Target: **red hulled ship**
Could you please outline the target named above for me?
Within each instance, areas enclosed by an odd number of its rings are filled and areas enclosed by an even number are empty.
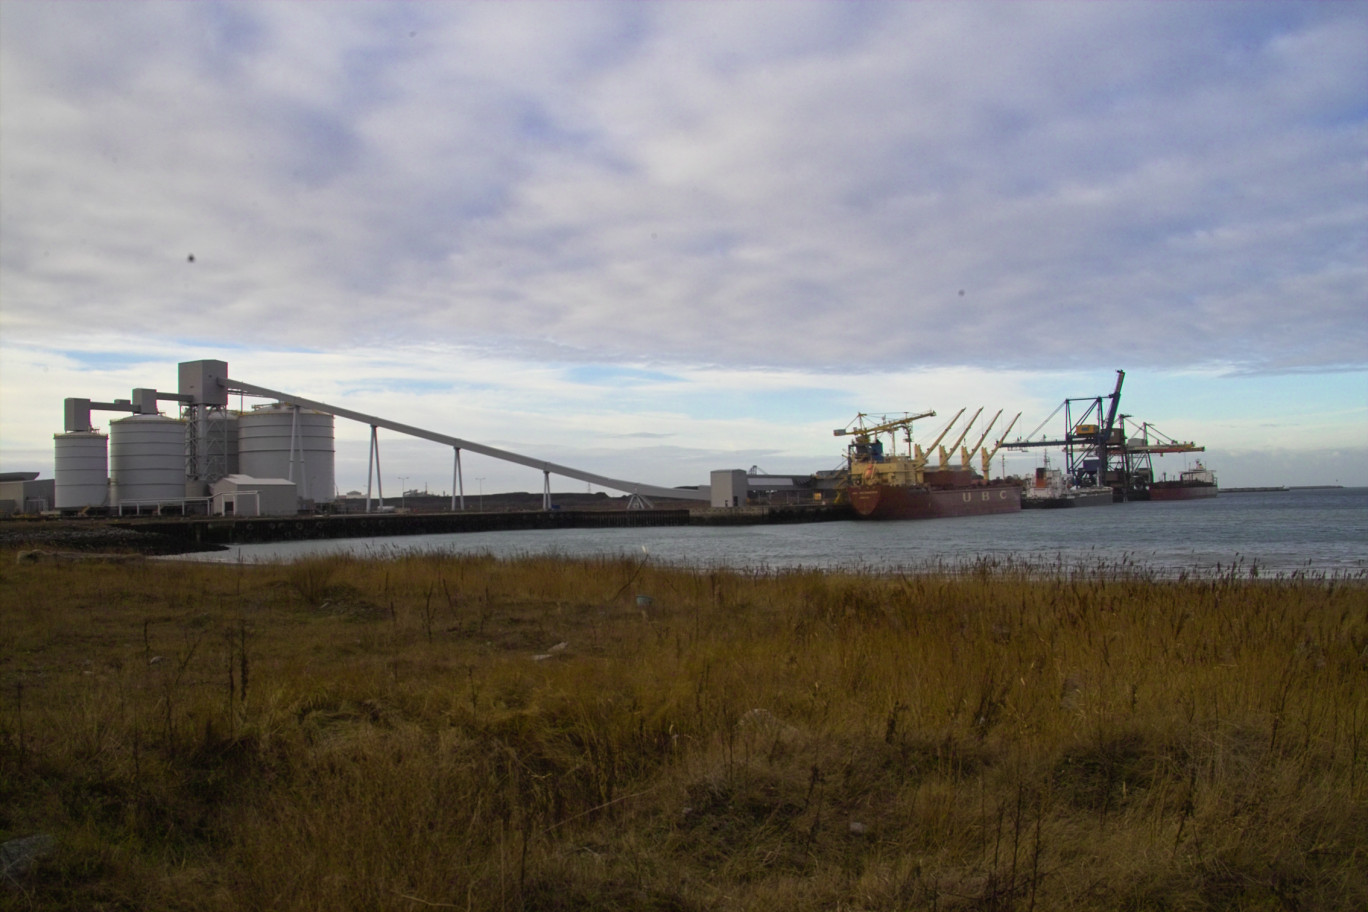
[[[953,445],[947,448],[938,445],[963,413],[963,408],[925,451],[911,440],[911,425],[915,419],[933,416],[934,412],[865,424],[866,415],[860,414],[851,428],[836,430],[838,436],[853,435],[847,451],[847,471],[842,492],[858,517],[872,519],[927,519],[1018,512],[1021,508],[1021,487],[1015,482],[987,480],[988,468],[998,447],[982,447],[997,415],[974,448],[960,446],[979,413],[972,418]],[[981,457],[983,474],[976,473],[970,464],[976,451]],[[896,436],[901,431],[906,444],[906,453],[896,453]],[[884,433],[894,438],[894,447],[887,453],[880,437]],[[939,449],[939,466],[928,467],[930,453]],[[951,454],[958,449],[960,459],[952,461]]]
[[[1169,501],[1207,498],[1217,496],[1218,486],[1214,472],[1206,468],[1201,462],[1197,462],[1195,468],[1182,471],[1178,480],[1174,481],[1167,480],[1149,483],[1148,493],[1150,501]]]

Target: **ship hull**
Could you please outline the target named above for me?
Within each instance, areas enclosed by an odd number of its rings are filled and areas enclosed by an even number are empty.
[[[1179,501],[1209,498],[1217,496],[1218,488],[1215,484],[1192,484],[1159,482],[1149,485],[1149,500],[1154,501]]]
[[[1022,509],[1046,509],[1083,507],[1109,505],[1115,501],[1111,487],[1088,489],[1059,496],[1022,497]]]
[[[875,484],[850,488],[849,500],[858,519],[927,519],[996,514],[1018,512],[1022,508],[1021,489],[1015,485],[982,485],[942,488]]]

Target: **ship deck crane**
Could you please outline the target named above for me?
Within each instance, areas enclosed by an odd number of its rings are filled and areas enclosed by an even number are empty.
[[[961,467],[966,471],[970,469],[970,464],[973,454],[981,448],[986,440],[992,428],[1003,412],[1000,408],[987,425],[983,433],[973,447],[965,447],[961,448]]]
[[[1009,433],[1021,416],[1020,411],[1012,420],[1003,432],[1002,436],[991,450],[984,449],[981,456],[982,475],[985,480],[989,478],[990,474],[991,460],[1002,447],[1007,434]]]
[[[855,439],[847,447],[846,476],[841,485],[870,483],[877,479],[890,483],[910,484],[919,482],[920,468],[916,460],[921,457],[920,447],[914,447],[912,441],[912,423],[918,419],[935,416],[936,412],[932,410],[914,414],[906,414],[897,418],[882,416],[872,423],[866,423],[872,417],[860,412],[850,426],[833,430],[834,436],[851,436]],[[906,455],[897,453],[897,431],[902,431],[907,449]],[[882,434],[889,434],[894,444],[887,454],[878,438]]]
[[[916,472],[919,476],[928,461],[931,452],[935,451],[941,442],[962,415],[967,409],[962,407],[952,418],[932,443],[923,451],[919,444],[914,450],[914,463]]]
[[[923,418],[934,417],[937,413],[933,410],[914,414],[906,414],[902,417],[894,419],[881,415],[877,424],[864,425],[864,419],[873,417],[865,413],[858,413],[852,427],[838,428],[833,431],[833,436],[855,436],[858,443],[867,443],[883,433],[894,435],[897,430],[904,430],[906,441],[910,444],[912,422]]]
[[[975,422],[983,411],[981,406],[970,419],[954,443],[947,448],[942,446],[938,448],[941,470],[947,469],[949,464],[950,453],[955,451],[960,446]]]

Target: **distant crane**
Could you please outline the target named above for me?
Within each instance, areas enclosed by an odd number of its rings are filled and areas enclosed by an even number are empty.
[[[1114,391],[1104,396],[1065,399],[1028,437],[998,444],[1016,450],[1045,447],[1063,447],[1066,459],[1066,474],[1074,484],[1081,486],[1109,485],[1125,499],[1144,495],[1152,478],[1151,456],[1167,453],[1199,452],[1205,449],[1190,442],[1179,442],[1163,436],[1148,423],[1141,425],[1142,433],[1140,439],[1127,439],[1125,423],[1130,416],[1118,413],[1125,372],[1118,369]],[[1031,439],[1062,410],[1065,414],[1065,432],[1063,438]],[[1151,443],[1148,436],[1152,433],[1161,439]],[[1077,403],[1087,403],[1076,412]],[[1104,409],[1103,399],[1110,400]]]
[[[1125,441],[1123,451],[1125,474],[1129,488],[1133,491],[1139,491],[1148,487],[1154,476],[1152,457],[1158,455],[1198,452],[1204,452],[1205,448],[1190,441],[1182,442],[1169,437],[1147,422],[1140,422],[1138,436],[1126,438],[1125,430],[1127,415],[1121,415],[1122,436]]]
[[[1065,399],[1053,413],[1025,439],[1020,438],[1004,445],[1011,449],[1022,449],[1046,447],[1059,447],[1064,449],[1066,456],[1066,473],[1074,483],[1083,486],[1110,483],[1114,480],[1109,471],[1110,446],[1124,442],[1114,439],[1114,428],[1125,372],[1118,369],[1115,388],[1110,395]],[[1054,418],[1062,408],[1065,413],[1065,433],[1063,438],[1036,440],[1029,439]],[[1075,417],[1075,403],[1087,403]],[[1104,412],[1103,399],[1110,399],[1110,408]]]

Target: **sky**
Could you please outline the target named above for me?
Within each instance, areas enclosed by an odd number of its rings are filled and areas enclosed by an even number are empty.
[[[713,468],[802,474],[839,465],[843,444],[831,432],[866,414],[938,411],[915,428],[928,443],[959,408],[1020,417],[1009,436],[1062,434],[1061,401],[1109,394],[1124,369],[1121,411],[1175,439],[1196,441],[1223,486],[1368,483],[1368,3],[874,2],[108,3],[7,1],[0,5],[0,471],[51,470],[64,397],[125,398],[137,386],[175,391],[178,361],[223,359],[232,378],[597,473],[657,485],[705,484]],[[451,490],[450,449],[381,432],[386,489]],[[541,472],[469,454],[463,459],[466,493],[542,489]],[[365,488],[369,428],[339,420],[336,476],[342,490]],[[995,467],[1028,473],[1044,451],[1003,452]],[[1196,457],[1166,456],[1155,468],[1174,476]],[[553,490],[584,490],[583,483],[552,479]]]

